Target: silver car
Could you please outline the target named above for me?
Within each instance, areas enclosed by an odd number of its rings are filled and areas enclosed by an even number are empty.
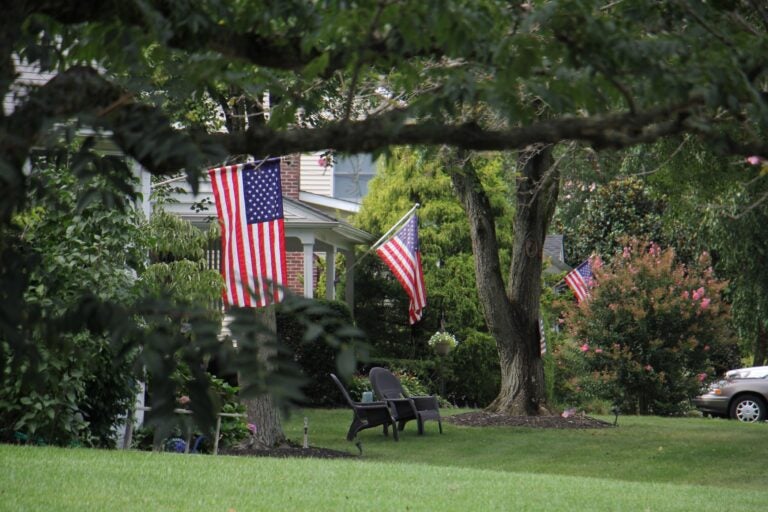
[[[768,367],[755,367],[728,371],[725,378],[710,385],[705,393],[693,399],[693,405],[706,415],[721,417],[728,417],[745,422],[765,421],[768,413]]]

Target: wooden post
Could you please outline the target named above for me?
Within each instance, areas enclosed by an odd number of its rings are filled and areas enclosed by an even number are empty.
[[[222,417],[223,416],[219,415],[217,417],[216,428],[214,438],[213,456],[217,455],[218,451],[220,433]]]
[[[133,431],[134,427],[134,414],[132,410],[130,410],[128,416],[126,419],[125,435],[124,436],[122,448],[125,449],[131,449]]]
[[[309,447],[308,440],[308,418],[304,416],[304,431],[303,444],[303,448],[306,449]]]

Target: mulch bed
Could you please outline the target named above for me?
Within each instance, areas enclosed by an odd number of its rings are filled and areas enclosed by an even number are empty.
[[[482,427],[526,427],[542,429],[589,429],[614,427],[610,423],[583,415],[576,415],[565,418],[559,415],[545,416],[512,416],[482,411],[478,411],[443,417],[443,421],[459,426]],[[324,459],[357,458],[357,454],[317,447],[302,448],[299,444],[289,441],[278,447],[269,449],[261,449],[245,447],[233,447],[220,451],[219,455],[260,457],[295,458],[319,458]]]
[[[476,411],[445,417],[443,421],[460,426],[483,427],[525,427],[545,429],[589,429],[613,427],[613,424],[584,415],[577,414],[566,418],[559,415],[543,416],[513,416],[482,411]]]
[[[311,446],[305,449],[299,444],[288,441],[278,447],[267,449],[263,449],[243,447],[233,447],[219,451],[220,455],[240,456],[263,457],[290,458],[316,458],[327,459],[350,458],[357,458],[357,455],[346,452],[324,448]]]

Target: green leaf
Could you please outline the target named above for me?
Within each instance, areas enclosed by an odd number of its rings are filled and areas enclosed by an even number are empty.
[[[356,357],[354,351],[347,346],[343,346],[336,359],[336,363],[340,376],[347,378],[355,371],[356,365]]]
[[[305,78],[310,79],[315,77],[323,73],[326,69],[329,63],[329,53],[323,53],[311,61],[306,65],[302,71],[302,74]]]

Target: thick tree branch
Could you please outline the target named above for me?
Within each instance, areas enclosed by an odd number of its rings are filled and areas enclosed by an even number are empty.
[[[120,147],[152,172],[166,174],[185,169],[191,174],[208,164],[224,159],[227,154],[275,155],[329,149],[350,152],[368,152],[394,145],[447,145],[468,150],[516,150],[535,144],[552,144],[568,140],[585,142],[596,148],[622,148],[695,129],[686,121],[699,107],[699,101],[693,100],[683,104],[667,106],[636,113],[607,114],[588,117],[566,117],[503,130],[488,130],[474,123],[451,125],[428,121],[420,122],[411,120],[406,111],[395,111],[354,122],[337,122],[314,128],[298,128],[278,131],[265,126],[257,126],[245,133],[223,134],[190,133],[173,128],[169,120],[159,109],[136,102],[121,89],[103,78],[92,68],[76,67],[62,73],[38,90],[3,123],[5,132],[15,134],[0,141],[0,149],[18,165],[25,159],[47,122],[81,116],[95,128],[109,130]],[[735,141],[719,134],[700,132],[709,139],[717,138],[728,151],[738,154],[766,154],[766,145]]]
[[[682,132],[686,129],[685,119],[698,102],[694,101],[681,105],[663,107],[634,114],[623,113],[580,118],[570,117],[533,123],[529,125],[505,130],[487,130],[473,123],[450,125],[434,122],[410,122],[403,111],[393,112],[356,122],[338,122],[315,128],[300,128],[276,132],[267,127],[260,127],[243,134],[213,136],[232,153],[269,154],[286,154],[298,151],[313,151],[330,148],[348,152],[365,152],[393,145],[447,145],[470,150],[514,150],[538,143],[555,143],[567,140],[585,141],[597,148],[621,148],[640,143],[651,142],[665,136]]]
[[[220,147],[212,147],[205,136],[197,136],[173,128],[169,119],[160,110],[136,102],[120,88],[106,80],[90,67],[79,66],[60,73],[45,85],[32,93],[27,101],[21,105],[0,125],[0,129],[7,135],[0,138],[0,151],[13,166],[20,169],[32,148],[49,125],[56,121],[65,122],[77,117],[94,129],[100,129],[111,133],[113,139],[125,153],[138,161],[150,171],[160,174],[171,174],[183,169],[193,175],[208,162],[223,159],[225,155]]]

